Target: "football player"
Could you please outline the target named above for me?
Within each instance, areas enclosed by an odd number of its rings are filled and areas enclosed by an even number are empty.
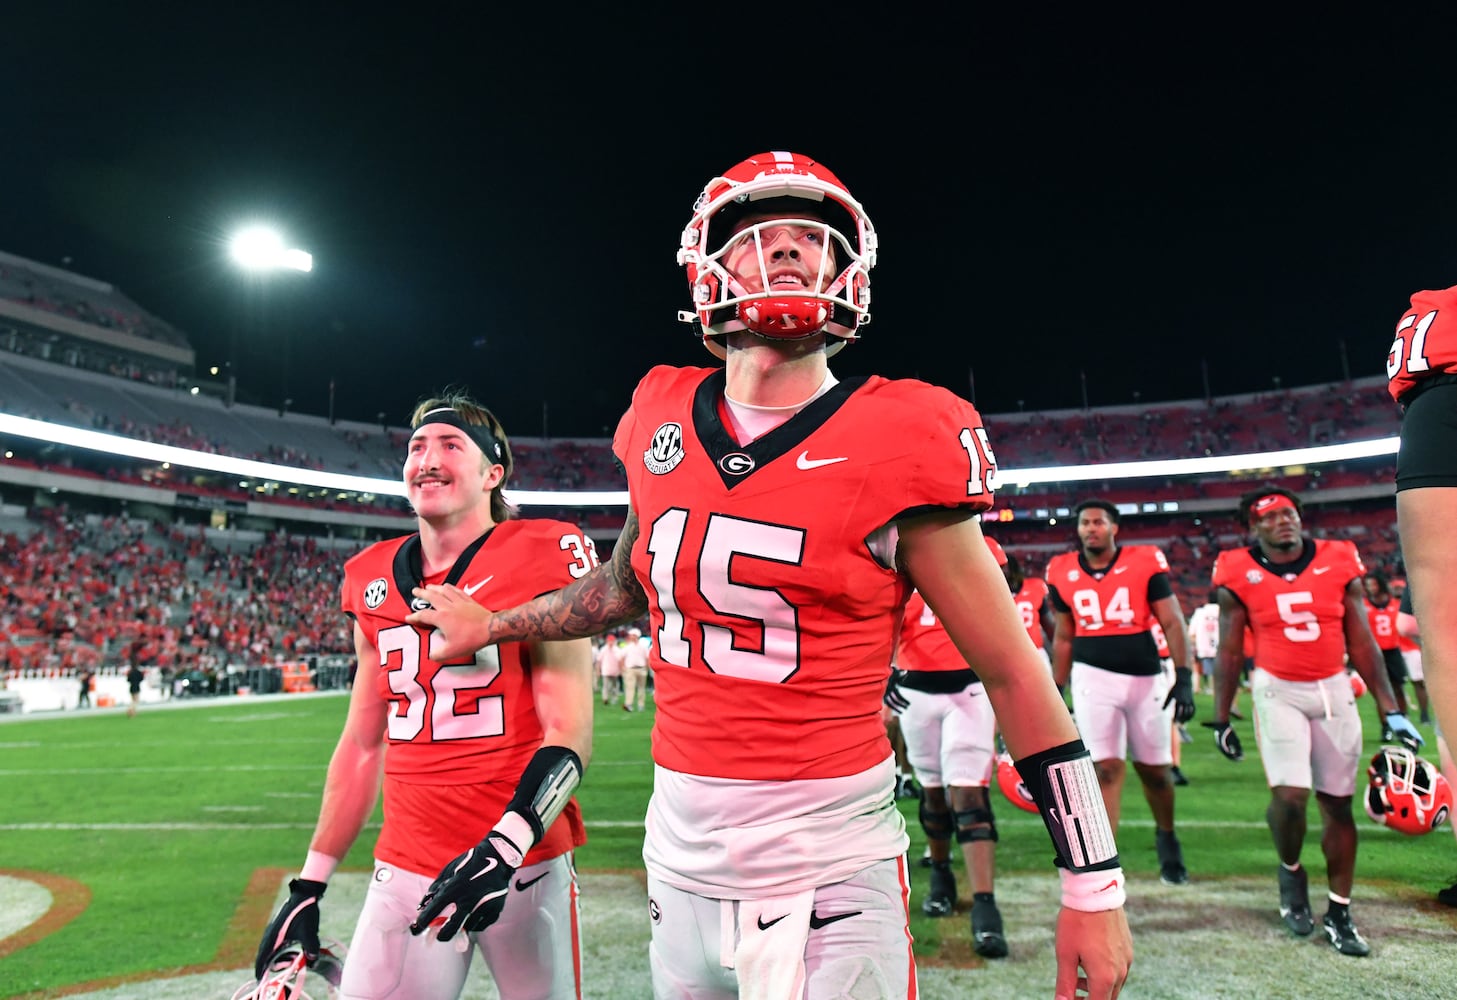
[[[1409,673],[1415,679],[1423,676],[1422,663],[1422,637],[1419,623],[1413,612],[1413,589],[1409,584],[1401,596],[1397,624],[1398,632],[1414,651],[1414,655],[1408,653],[1407,660]],[[1439,725],[1436,732],[1435,742],[1438,749],[1440,770],[1452,788],[1457,789],[1457,766],[1450,749],[1450,745]],[[1437,902],[1447,906],[1457,907],[1457,880],[1451,885],[1440,890],[1436,895]],[[1457,837],[1457,821],[1449,820],[1449,826]]]
[[[927,838],[931,861],[930,886],[921,908],[930,917],[944,917],[954,912],[958,899],[955,875],[950,860],[950,841],[953,836],[961,847],[972,896],[971,924],[974,951],[983,957],[1000,958],[1009,954],[1002,919],[994,897],[995,847],[998,836],[988,791],[996,764],[996,720],[982,684],[918,592],[912,594],[905,610],[888,704],[899,710],[907,755],[922,790],[919,819]],[[1000,565],[1008,559],[1000,544],[988,536],[985,540]]]
[[[1423,634],[1422,663],[1427,691],[1440,730],[1457,734],[1457,591],[1446,577],[1457,564],[1457,534],[1451,527],[1457,520],[1457,287],[1419,291],[1411,295],[1410,306],[1398,321],[1386,364],[1390,394],[1404,409],[1396,475],[1398,524],[1409,589],[1415,593],[1415,613]]]
[[[1055,631],[1055,620],[1048,598],[1048,586],[1042,577],[1027,577],[1015,555],[1008,553],[1002,568],[1018,612],[1031,640],[1050,670],[1051,666],[1048,646]]]
[[[1400,636],[1396,627],[1399,602],[1392,594],[1386,576],[1378,572],[1369,572],[1363,579],[1364,605],[1371,631],[1382,654],[1383,660],[1399,710],[1408,713],[1408,705],[1405,695],[1406,665],[1401,650]],[[1383,731],[1383,742],[1391,742],[1391,735]]]
[[[908,923],[907,835],[893,796],[895,765],[880,712],[904,604],[917,588],[980,678],[1031,790],[1047,814],[1063,875],[1063,905],[1058,915],[1056,992],[1109,998],[1120,991],[1132,957],[1116,848],[1088,755],[1025,635],[976,516],[991,505],[995,462],[976,409],[947,391],[917,381],[834,377],[827,359],[857,337],[868,312],[878,236],[861,206],[826,167],[801,155],[774,151],[746,159],[706,185],[677,241],[694,308],[683,313],[723,368],[654,367],[639,383],[613,442],[627,474],[631,503],[621,539],[604,567],[555,594],[491,616],[472,606],[436,604],[437,585],[419,591],[435,606],[412,619],[440,627],[451,650],[497,641],[578,637],[649,612],[657,707],[652,745],[656,771],[646,825],[652,976],[658,998],[914,997],[917,989]]]
[[[1366,572],[1352,542],[1308,539],[1301,533],[1301,501],[1288,490],[1270,487],[1245,494],[1239,505],[1240,518],[1256,538],[1252,547],[1219,552],[1212,576],[1220,609],[1221,640],[1217,666],[1213,727],[1218,749],[1231,760],[1242,760],[1242,746],[1228,719],[1243,660],[1242,635],[1247,626],[1254,633],[1255,663],[1250,682],[1255,728],[1271,797],[1266,816],[1279,858],[1280,913],[1291,932],[1304,937],[1314,930],[1306,870],[1299,863],[1312,787],[1321,816],[1330,902],[1322,922],[1332,946],[1345,955],[1365,956],[1371,950],[1354,925],[1349,911],[1358,839],[1351,807],[1362,750],[1362,723],[1343,661],[1348,656],[1376,699],[1391,733],[1414,750],[1423,740],[1398,708],[1364,609],[1362,579]]]
[[[513,642],[443,650],[433,630],[406,618],[426,604],[415,592],[423,584],[435,584],[434,601],[507,604],[555,589],[595,569],[595,549],[577,526],[556,520],[517,520],[501,494],[512,465],[509,443],[493,414],[461,393],[423,402],[415,411],[402,475],[419,523],[416,534],[375,544],[345,563],[341,605],[353,621],[359,668],[344,728],[328,769],[319,819],[301,872],[260,943],[254,972],[262,978],[274,954],[297,942],[311,960],[319,955],[319,907],[329,879],[370,818],[383,784],[385,820],[374,848],[375,866],[340,984],[342,997],[452,1000],[463,988],[474,951],[482,953],[502,998],[580,998],[577,887],[571,853],[586,837],[573,792],[591,754],[590,639]]]
[[[1112,502],[1089,498],[1075,507],[1079,548],[1051,559],[1045,573],[1056,620],[1052,659],[1054,676],[1060,688],[1071,683],[1075,719],[1095,761],[1105,806],[1116,830],[1126,770],[1125,758],[1130,756],[1155,822],[1155,842],[1162,882],[1171,885],[1187,884],[1188,874],[1175,828],[1172,724],[1187,722],[1195,713],[1188,646],[1178,599],[1171,586],[1167,559],[1156,545],[1117,545],[1120,516]],[[1166,634],[1175,668],[1171,676],[1161,661],[1150,623],[1157,622]]]

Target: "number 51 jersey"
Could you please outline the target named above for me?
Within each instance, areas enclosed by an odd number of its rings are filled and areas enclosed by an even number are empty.
[[[376,676],[357,675],[355,684],[374,684],[389,706],[383,783],[385,820],[374,854],[379,860],[431,876],[456,856],[478,843],[499,819],[544,735],[532,693],[530,647],[519,643],[492,644],[465,660],[440,663],[428,653],[433,630],[404,623],[413,606],[412,588],[422,580],[418,534],[374,544],[346,562],[341,595],[343,610],[352,617],[379,656]],[[596,565],[595,549],[577,526],[547,519],[514,519],[496,525],[463,553],[452,569],[425,582],[452,582],[485,607],[507,608],[568,584]],[[575,799],[527,856],[527,864],[547,860],[585,843],[585,832]]]
[[[640,530],[630,558],[651,610],[658,715],[653,733],[653,760],[663,768],[692,775],[770,781],[848,776],[883,763],[891,753],[880,716],[881,701],[910,585],[905,576],[876,557],[870,538],[900,516],[938,509],[984,510],[992,505],[993,459],[979,415],[969,403],[927,383],[874,377],[841,381],[782,425],[744,446],[737,443],[723,418],[723,370],[662,366],[644,376],[615,434],[614,451],[625,469]]]

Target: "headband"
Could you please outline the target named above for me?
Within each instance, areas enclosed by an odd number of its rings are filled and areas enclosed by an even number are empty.
[[[503,464],[505,452],[504,444],[492,432],[488,426],[467,423],[454,408],[446,406],[431,410],[422,416],[416,428],[435,423],[443,423],[460,430],[475,442],[489,460],[495,464]]]
[[[1273,511],[1286,508],[1299,511],[1296,504],[1288,497],[1281,494],[1271,494],[1260,498],[1251,505],[1251,513],[1256,517],[1261,517]]]

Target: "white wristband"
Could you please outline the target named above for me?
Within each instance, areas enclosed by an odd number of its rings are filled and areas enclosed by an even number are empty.
[[[1063,907],[1088,912],[1104,911],[1119,908],[1125,904],[1125,876],[1121,867],[1077,873],[1060,868],[1062,896],[1061,903]]]
[[[335,871],[339,863],[339,859],[320,852],[310,850],[307,855],[306,861],[300,872],[301,879],[326,883]]]
[[[515,867],[520,867],[526,853],[534,846],[535,840],[530,823],[523,817],[513,811],[507,811],[493,828],[492,832],[503,834],[521,853],[521,858],[502,858]]]

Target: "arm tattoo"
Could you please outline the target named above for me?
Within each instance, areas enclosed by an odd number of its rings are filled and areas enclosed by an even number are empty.
[[[630,510],[610,560],[600,565],[578,580],[558,590],[511,609],[496,612],[492,627],[492,641],[564,640],[596,635],[610,627],[637,619],[648,609],[647,597],[630,564],[631,552],[639,534],[639,525],[635,511]]]

